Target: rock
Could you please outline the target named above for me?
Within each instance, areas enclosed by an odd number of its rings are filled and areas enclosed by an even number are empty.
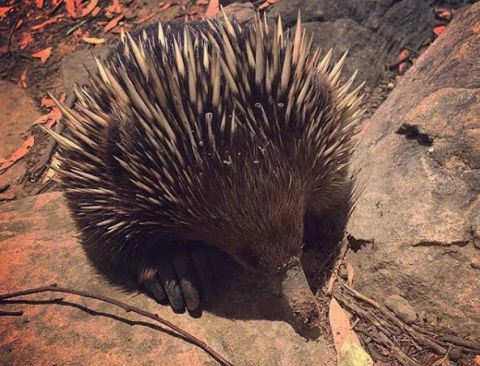
[[[249,25],[253,24],[256,12],[254,7],[251,2],[242,2],[244,3],[237,2],[233,2],[224,8],[225,13],[236,18],[241,24],[245,25]]]
[[[356,287],[371,297],[384,298],[393,293],[405,293],[417,311],[432,311],[455,330],[480,336],[480,308],[477,303],[480,290],[480,275],[469,263],[478,253],[472,239],[480,230],[478,223],[480,215],[480,111],[480,41],[478,26],[480,22],[480,4],[476,3],[467,9],[458,13],[446,30],[417,60],[413,67],[404,76],[383,104],[367,122],[358,136],[359,144],[353,163],[355,168],[362,167],[358,180],[362,192],[347,228],[355,242],[370,240],[373,244],[364,246],[349,254],[346,259],[362,270],[356,272]]]
[[[431,30],[435,25],[434,15],[428,3],[414,0],[387,1],[369,0],[350,1],[346,0],[335,1],[325,0],[290,0],[279,2],[272,7],[268,15],[269,19],[273,21],[280,13],[286,26],[293,26],[297,18],[298,10],[301,9],[301,17],[307,29],[315,32],[315,44],[325,50],[334,47],[334,54],[336,58],[348,48],[350,52],[345,65],[346,74],[350,74],[358,68],[362,81],[367,81],[368,86],[374,86],[384,73],[385,65],[396,61],[399,53],[404,46],[416,50],[427,40],[431,38],[432,34]]]
[[[417,314],[409,303],[406,299],[398,295],[392,295],[387,298],[384,302],[385,306],[395,313],[398,317],[407,323],[412,323],[417,319]]]
[[[480,269],[480,259],[475,258],[471,260],[471,267],[475,269]]]
[[[90,49],[86,49],[77,51],[67,56],[62,60],[61,69],[64,90],[69,95],[72,93],[74,84],[84,84],[88,82],[88,74],[87,70],[93,71],[97,69],[93,55],[95,55],[102,60],[106,58],[110,49],[109,46],[97,46],[93,51]]]
[[[276,296],[266,291],[262,280],[232,268],[216,295],[198,319],[187,314],[174,314],[169,307],[159,305],[146,295],[129,293],[103,281],[92,269],[75,237],[76,233],[61,193],[53,192],[3,204],[0,211],[0,294],[55,283],[60,286],[99,293],[155,313],[196,336],[236,365],[312,365],[329,366],[335,364],[335,350],[323,337],[308,341],[298,335],[284,319]],[[46,293],[22,297],[28,301],[0,305],[0,309],[6,311],[25,311],[23,316],[0,316],[0,364],[12,365],[75,364],[82,365],[102,364],[109,365],[218,365],[215,361],[202,350],[176,336],[167,333],[159,324],[124,311],[111,305],[89,299],[63,294]],[[62,305],[43,301],[60,297],[67,301]]]

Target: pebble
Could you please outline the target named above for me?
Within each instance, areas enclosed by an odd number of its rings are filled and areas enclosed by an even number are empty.
[[[387,298],[384,303],[386,307],[392,311],[401,319],[407,323],[412,323],[417,319],[417,315],[413,308],[406,299],[398,295],[392,295]]]
[[[387,85],[388,88],[390,89],[394,89],[395,85],[393,82],[389,82]]]
[[[471,260],[471,267],[475,269],[480,269],[480,260],[476,258],[475,258]]]
[[[480,238],[479,236],[475,236],[473,239],[473,243],[475,248],[478,249],[480,249]]]

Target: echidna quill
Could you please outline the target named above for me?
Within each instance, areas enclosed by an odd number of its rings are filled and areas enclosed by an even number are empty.
[[[344,56],[338,63],[330,65],[331,52],[322,57],[302,28],[300,18],[293,33],[283,31],[281,20],[273,27],[258,18],[253,27],[245,28],[226,15],[219,19],[189,24],[154,24],[136,33],[123,35],[121,42],[105,62],[97,61],[97,71],[91,74],[89,86],[76,87],[77,106],[71,109],[60,104],[69,133],[63,136],[50,132],[60,144],[62,185],[71,211],[81,235],[82,243],[90,258],[111,263],[132,273],[138,281],[160,297],[163,290],[157,275],[164,257],[193,241],[224,251],[244,267],[264,274],[280,289],[294,316],[300,323],[315,327],[319,312],[301,265],[305,212],[315,212],[321,217],[333,210],[349,181],[347,170],[359,118],[359,87],[352,89],[355,74],[344,85],[339,83]],[[185,298],[185,302],[195,308],[199,301]]]

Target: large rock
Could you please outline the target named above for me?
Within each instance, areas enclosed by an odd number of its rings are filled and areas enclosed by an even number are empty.
[[[349,49],[349,55],[345,67],[347,74],[351,74],[354,70],[359,69],[362,80],[366,81],[369,86],[374,87],[379,79],[383,77],[386,64],[396,61],[398,54],[403,47],[408,47],[416,51],[432,37],[432,29],[435,24],[433,12],[427,2],[415,0],[386,1],[382,0],[359,0],[355,1],[341,0],[291,0],[279,2],[272,7],[268,17],[273,20],[280,14],[287,26],[293,26],[297,18],[298,11],[301,10],[302,20],[305,24],[306,29],[315,33],[314,43],[324,50],[334,48],[334,55],[337,59],[345,50]]]
[[[301,337],[283,319],[278,298],[268,292],[257,278],[230,273],[216,297],[207,305],[208,309],[197,320],[186,314],[174,314],[169,308],[162,306],[143,294],[133,296],[102,281],[90,267],[75,237],[75,231],[64,201],[59,193],[54,192],[24,199],[0,206],[0,293],[8,292],[56,283],[60,286],[90,291],[112,297],[164,317],[199,338],[236,365],[319,365],[330,366],[335,364],[335,352],[323,338],[308,341]],[[0,360],[2,365],[44,365],[48,364],[67,365],[217,365],[215,361],[203,351],[191,344],[162,330],[158,323],[127,313],[111,305],[71,295],[45,293],[24,297],[25,300],[35,300],[0,306],[0,310],[21,310],[26,313],[20,317],[0,316]],[[63,305],[46,302],[61,297],[66,301]]]
[[[476,4],[458,15],[442,36],[423,54],[382,106],[366,124],[359,138],[360,144],[354,165],[362,168],[358,179],[363,190],[347,230],[358,243],[369,243],[350,256],[357,268],[356,286],[369,295],[383,299],[395,294],[407,298],[417,312],[435,313],[458,331],[480,335],[480,270],[474,265],[480,259],[480,197],[480,49],[480,4]]]

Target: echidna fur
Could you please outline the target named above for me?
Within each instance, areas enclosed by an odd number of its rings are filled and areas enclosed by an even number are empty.
[[[348,185],[348,166],[361,113],[359,109],[359,87],[353,88],[355,74],[344,85],[339,82],[345,55],[335,64],[331,64],[332,51],[321,57],[320,50],[312,48],[312,37],[306,34],[299,20],[292,35],[282,29],[281,18],[273,28],[264,20],[256,19],[254,27],[245,28],[228,16],[191,25],[154,24],[133,35],[122,35],[122,42],[106,61],[97,60],[97,71],[92,73],[88,87],[76,87],[77,106],[71,109],[60,104],[69,135],[63,136],[50,132],[60,144],[61,182],[71,211],[81,234],[83,244],[90,257],[102,262],[112,262],[135,273],[158,262],[164,248],[171,243],[181,247],[184,242],[199,241],[224,251],[247,268],[266,273],[279,273],[298,260],[302,252],[305,211],[317,212],[320,217],[334,209]]]

